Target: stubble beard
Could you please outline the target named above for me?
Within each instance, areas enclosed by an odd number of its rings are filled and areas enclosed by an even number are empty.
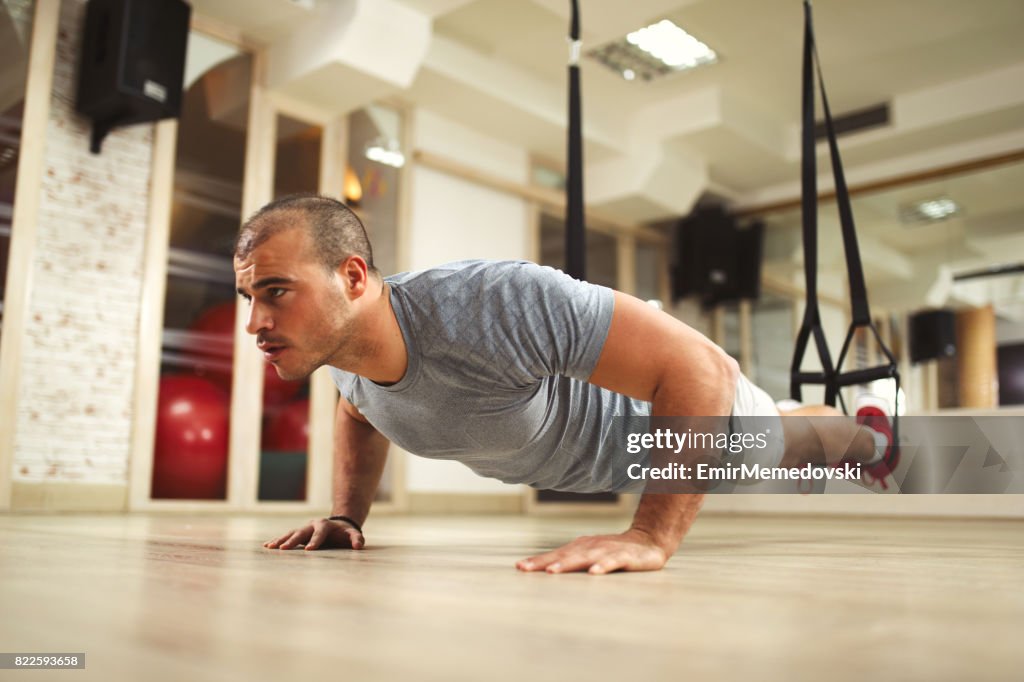
[[[314,358],[305,362],[299,367],[290,370],[277,365],[276,369],[282,380],[297,381],[306,379],[321,366],[329,365],[341,368],[355,367],[373,351],[373,344],[361,339],[361,324],[353,317],[338,310],[321,339],[309,352]]]

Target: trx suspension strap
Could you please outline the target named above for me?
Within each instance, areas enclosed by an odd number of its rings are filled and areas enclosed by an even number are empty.
[[[805,278],[806,302],[802,324],[797,336],[791,368],[791,398],[800,402],[802,385],[808,383],[825,384],[825,402],[834,406],[836,397],[835,372],[820,321],[817,293],[817,194],[814,128],[814,97],[813,68],[814,48],[810,4],[805,2],[805,21],[802,83],[802,231]],[[800,367],[812,333],[823,370],[819,373],[800,373]]]
[[[569,61],[569,112],[567,158],[568,163],[565,224],[566,228],[566,273],[579,280],[585,280],[585,238],[583,184],[583,163],[579,59],[581,47],[579,24],[579,12],[577,0],[571,0],[572,13],[569,37],[570,52]]]
[[[897,402],[899,395],[899,378],[897,360],[882,340],[871,318],[850,201],[814,38],[811,6],[809,0],[804,0],[805,24],[803,66],[802,125],[802,222],[805,276],[807,299],[803,321],[797,337],[791,369],[791,398],[800,401],[803,384],[824,384],[826,403],[835,407],[837,398],[845,413],[846,407],[838,390],[846,386],[857,385],[880,379],[894,379],[896,396],[893,402],[893,443],[898,444]],[[833,368],[821,325],[817,295],[817,199],[815,139],[814,86],[815,65],[821,95],[829,145],[846,260],[851,301],[851,322],[837,362]],[[871,331],[888,363],[874,367],[841,372],[842,367],[857,330],[866,327]],[[819,372],[801,372],[800,368],[810,336],[813,336],[823,370]]]

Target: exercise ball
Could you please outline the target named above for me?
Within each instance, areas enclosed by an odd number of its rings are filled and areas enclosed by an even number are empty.
[[[195,365],[197,373],[210,379],[230,394],[232,377],[230,368],[233,357],[233,339],[236,305],[232,300],[205,308],[189,327],[190,335],[188,350],[196,358]],[[265,411],[283,405],[298,393],[302,386],[301,381],[288,381],[281,379],[273,365],[264,362],[264,391],[263,402]]]
[[[278,410],[269,420],[264,430],[263,437],[263,449],[284,452],[306,452],[308,447],[308,431],[309,399],[301,399],[289,403]]]
[[[264,373],[263,404],[265,410],[271,410],[276,407],[283,406],[299,392],[303,385],[303,381],[288,381],[281,378],[271,363],[264,363],[265,369]]]
[[[229,407],[227,395],[214,383],[204,378],[186,375],[168,375],[161,378],[159,389],[152,486],[152,497],[164,499],[225,499],[227,474],[229,419]]]
[[[190,356],[193,371],[199,376],[209,379],[230,394],[232,377],[233,347],[233,337],[235,306],[233,302],[211,305],[203,310],[189,327],[184,349]]]

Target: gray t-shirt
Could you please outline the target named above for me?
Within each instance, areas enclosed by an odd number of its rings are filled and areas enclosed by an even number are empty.
[[[613,433],[614,416],[648,416],[651,405],[587,383],[602,351],[611,322],[614,301],[611,289],[575,280],[557,270],[523,261],[485,261],[473,260],[387,277],[390,298],[409,353],[406,375],[395,385],[385,386],[332,367],[333,378],[341,393],[378,431],[405,450],[424,457],[462,461],[479,475],[540,488],[582,492],[620,489],[628,482],[621,435]]]

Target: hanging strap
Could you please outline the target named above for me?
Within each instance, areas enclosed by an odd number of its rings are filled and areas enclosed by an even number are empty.
[[[583,182],[583,163],[580,78],[578,63],[581,49],[578,0],[571,0],[572,13],[569,37],[570,48],[569,63],[569,117],[567,150],[568,168],[566,188],[566,213],[565,217],[566,231],[566,273],[580,280],[585,280],[585,236]]]
[[[802,218],[807,306],[797,339],[791,371],[791,397],[800,401],[802,384],[822,384],[825,388],[825,403],[835,406],[837,398],[846,412],[839,389],[846,386],[862,384],[879,379],[895,379],[895,391],[893,425],[894,441],[898,443],[897,403],[899,395],[899,374],[896,359],[883,341],[871,318],[851,205],[813,33],[812,9],[809,0],[804,0],[805,22],[803,67],[802,166]],[[815,142],[814,89],[815,67],[822,100],[847,267],[851,305],[851,321],[836,366],[832,366],[820,319],[817,296],[817,185]],[[868,327],[888,362],[884,365],[845,372],[841,370],[857,329]],[[801,373],[800,368],[810,335],[814,337],[823,372]]]
[[[835,372],[820,320],[817,292],[817,176],[814,132],[815,122],[814,84],[813,79],[814,46],[810,4],[805,2],[805,22],[802,84],[802,232],[804,259],[806,302],[802,324],[797,336],[791,368],[791,397],[800,402],[803,384],[823,384],[825,388],[825,403],[834,406],[836,398]],[[800,367],[812,335],[822,368],[821,372],[801,372]]]

